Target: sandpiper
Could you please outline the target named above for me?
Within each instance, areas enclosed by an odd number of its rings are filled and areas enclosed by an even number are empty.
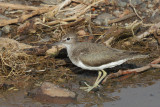
[[[83,69],[90,70],[98,70],[98,76],[93,86],[86,84],[88,86],[84,87],[81,87],[81,89],[83,89],[88,92],[97,87],[100,83],[107,75],[107,73],[103,70],[106,68],[112,68],[125,62],[129,60],[135,59],[138,58],[144,58],[148,55],[142,55],[138,54],[135,52],[131,52],[108,47],[102,44],[86,42],[79,42],[77,41],[77,37],[75,33],[69,33],[63,36],[61,41],[55,44],[57,45],[61,44],[65,46],[67,50],[68,56],[72,63],[77,66]]]

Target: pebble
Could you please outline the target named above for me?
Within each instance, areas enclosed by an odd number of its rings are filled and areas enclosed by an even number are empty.
[[[152,4],[148,4],[148,8],[153,8],[155,6]]]
[[[34,89],[29,92],[28,91],[28,96],[40,102],[45,102],[59,104],[66,104],[76,101],[76,93],[68,90],[69,89],[61,88],[58,86],[49,82],[44,82],[41,86],[41,87]]]
[[[87,34],[84,30],[80,30],[76,33],[81,36],[85,36]]]
[[[7,25],[3,27],[2,30],[3,32],[7,34],[8,33],[10,32],[11,28],[9,25]]]
[[[118,17],[123,13],[121,11],[117,10],[116,10],[112,13],[117,17]]]
[[[115,17],[108,13],[103,13],[101,14],[95,19],[93,21],[95,24],[103,26],[108,26],[108,21],[109,21],[115,18]]]

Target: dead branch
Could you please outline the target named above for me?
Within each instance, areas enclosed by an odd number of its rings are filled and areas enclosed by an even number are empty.
[[[53,11],[57,11],[57,12],[65,6],[70,4],[72,1],[73,0],[65,0],[65,1],[61,3],[57,6],[58,7],[53,10]]]
[[[98,1],[93,3],[88,6],[77,15],[77,17],[87,12],[88,10],[89,9],[93,6],[101,2],[104,2],[104,0],[100,0]]]
[[[105,0],[101,0],[96,2],[95,2],[86,7],[85,9],[74,15],[70,17],[63,19],[59,19],[51,22],[47,22],[46,25],[50,25],[48,26],[57,24],[62,23],[60,24],[65,25],[70,24],[67,22],[72,21],[77,21],[75,22],[83,20],[85,18],[83,14],[87,12],[89,8],[90,8],[95,5]],[[83,5],[82,5],[83,7],[85,6]]]
[[[149,28],[150,29],[145,32],[137,36],[138,41],[139,40],[143,40],[142,39],[149,35],[154,34],[154,32],[155,32],[159,29],[160,25],[160,21],[159,23],[157,23],[153,25]]]
[[[139,16],[139,14],[137,12],[137,11],[131,2],[131,0],[129,0],[129,4],[133,9],[138,18],[142,21],[144,20]]]
[[[6,8],[16,9],[27,10],[35,10],[39,9],[39,7],[29,6],[17,4],[6,3],[4,2],[0,2],[0,7],[3,8],[3,7]]]
[[[160,61],[160,57],[151,62],[151,64],[158,64]]]
[[[71,17],[64,19],[60,19],[55,21],[47,22],[46,24],[50,26],[51,25],[60,24],[58,23],[67,24],[68,21],[74,21],[78,18],[74,16],[72,17]]]
[[[41,8],[32,12],[29,14],[22,15],[21,17],[13,19],[7,20],[1,20],[0,22],[0,26],[4,26],[10,24],[21,22],[22,22],[27,19],[36,15],[42,14],[48,12],[50,10],[52,10],[56,7],[52,6],[54,7],[45,8],[47,7],[43,8]]]
[[[126,15],[123,17],[115,19],[108,21],[108,24],[116,23],[127,19],[133,17],[137,15],[134,13],[130,13],[132,14]]]
[[[124,75],[130,74],[133,73],[138,73],[142,72],[151,68],[160,68],[160,64],[157,63],[160,63],[160,57],[156,59],[149,64],[145,66],[139,68],[126,70],[119,70],[118,72],[110,74],[101,82],[104,83],[109,79],[117,77]]]
[[[56,14],[57,14],[57,12],[65,6],[71,3],[71,0],[66,0],[60,4],[56,6],[48,7],[40,7],[26,6],[17,4],[13,4],[5,3],[2,2],[2,4],[0,4],[0,6],[3,4],[2,8],[3,7],[7,7],[15,9],[20,9],[31,10],[35,10],[30,13],[28,14],[25,14],[17,18],[8,20],[5,19],[0,21],[0,26],[4,26],[10,24],[21,22],[22,22],[36,15],[40,15],[41,14],[46,13],[45,16],[47,17],[52,16]],[[83,9],[79,9],[83,11],[78,12],[78,14],[76,13],[71,17],[64,19],[59,19],[52,22],[47,22],[46,25],[53,25],[61,23],[65,25],[66,24],[68,24],[68,21],[79,21],[79,19],[78,19],[80,16],[83,17],[85,16],[83,14],[87,12],[89,8],[90,10],[91,6],[93,6],[99,3],[100,2],[104,1],[105,0],[100,0],[98,1],[93,3],[88,6],[82,10]],[[81,18],[80,18],[81,20],[83,19]],[[50,14],[47,14],[48,13]]]
[[[52,19],[54,16],[55,15],[65,6],[70,4],[72,0],[65,0],[65,1],[56,6],[55,7],[54,9],[49,11],[46,13],[45,12],[44,18]]]

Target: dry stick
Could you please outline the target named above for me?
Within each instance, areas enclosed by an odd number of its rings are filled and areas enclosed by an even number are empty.
[[[133,17],[137,15],[134,13],[132,13],[128,15],[123,16],[125,17],[115,19],[108,21],[108,24],[116,23],[127,19]]]
[[[65,0],[65,1],[58,5],[58,11],[62,9],[64,6],[68,5],[73,1],[71,0]]]
[[[160,57],[155,60],[150,63],[152,64],[156,64],[160,62]]]
[[[158,36],[156,30],[154,33],[154,36],[160,46],[160,36]]]
[[[79,22],[84,21],[84,18],[82,17],[79,18],[75,20],[77,21],[71,22],[70,23],[63,25],[66,26],[74,26],[78,24]]]
[[[41,8],[34,11],[29,14],[22,15],[21,17],[13,19],[7,20],[1,20],[0,22],[0,26],[4,26],[10,24],[17,23],[18,22],[22,22],[27,19],[36,15],[38,15],[49,11],[54,9],[56,7],[45,8],[47,7],[43,8],[44,9]]]
[[[158,30],[160,26],[160,22],[159,22],[155,24],[150,27],[149,30],[148,30],[145,32],[137,36],[138,39],[136,40],[140,40],[139,41],[146,37],[147,36],[154,33],[156,30],[157,32],[157,28]]]
[[[131,2],[131,0],[129,0],[130,4],[130,5],[133,9],[138,18],[142,21],[144,20],[140,17],[135,8]]]
[[[151,68],[160,68],[160,64],[157,63],[160,63],[160,56],[159,58],[153,61],[149,64],[145,66],[139,68],[127,70],[119,70],[118,72],[110,74],[101,82],[104,83],[109,79],[116,77],[120,77],[119,76],[133,73],[138,73],[142,72]]]
[[[65,23],[66,22],[67,23],[69,21],[79,21],[83,20],[84,19],[84,16],[83,19],[81,18],[83,17],[79,18],[79,17],[87,11],[90,7],[95,5],[100,2],[104,1],[105,0],[101,0],[96,2],[95,2],[88,6],[82,11],[79,13],[74,15],[74,16],[64,19],[59,19],[51,22],[45,23],[48,25],[53,25],[61,23]]]
[[[100,0],[98,1],[93,3],[88,6],[77,15],[77,17],[85,13],[88,9],[97,4],[101,2],[104,2],[104,0]]]
[[[0,2],[0,6],[2,9],[2,7],[15,9],[28,10],[35,10],[39,9],[39,7],[29,6],[17,4],[13,4],[2,2]]]
[[[53,25],[65,22],[70,21],[74,21],[78,18],[74,16],[72,17],[68,17],[70,18],[56,20],[56,21],[49,22],[45,23],[50,26],[51,25]]]
[[[65,1],[57,5],[54,10],[51,11],[53,12],[50,11],[47,13],[52,14],[51,16],[53,16],[59,12],[64,6],[68,5],[73,1],[71,0],[65,0]],[[50,12],[51,12],[52,13],[50,13]]]

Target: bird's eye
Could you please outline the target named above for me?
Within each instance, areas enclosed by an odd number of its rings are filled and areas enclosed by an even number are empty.
[[[70,40],[70,38],[67,38],[67,40]]]

